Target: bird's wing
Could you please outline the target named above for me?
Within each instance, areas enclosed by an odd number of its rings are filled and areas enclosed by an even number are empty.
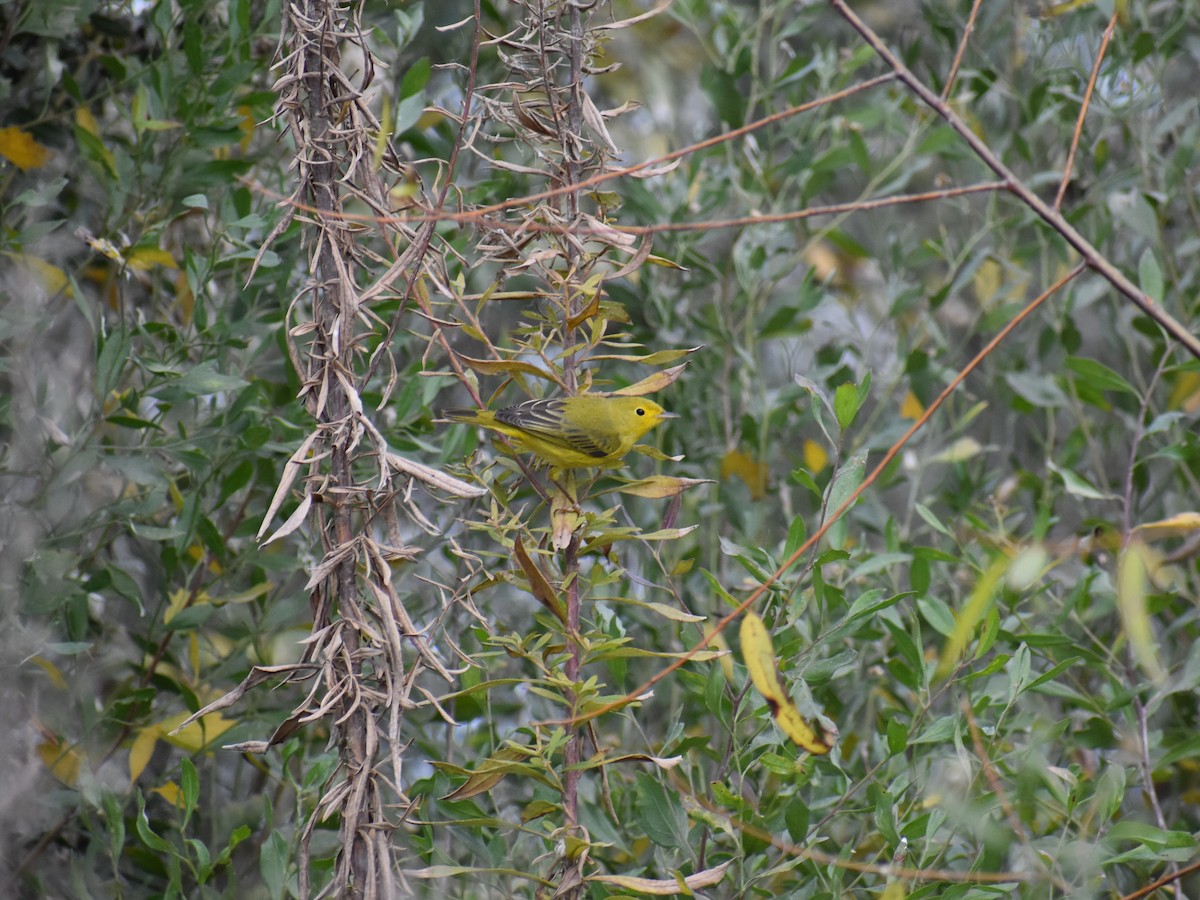
[[[542,439],[598,459],[606,457],[618,451],[621,446],[620,435],[596,427],[586,432],[576,425],[568,424],[564,418],[565,405],[563,398],[547,400],[530,400],[495,412],[496,420],[528,432]]]

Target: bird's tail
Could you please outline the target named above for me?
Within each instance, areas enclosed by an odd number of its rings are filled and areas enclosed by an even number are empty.
[[[479,415],[479,410],[460,408],[449,408],[443,410],[440,415],[440,418],[453,421],[468,422],[478,421]]]

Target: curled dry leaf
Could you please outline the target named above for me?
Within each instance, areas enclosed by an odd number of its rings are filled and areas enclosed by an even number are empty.
[[[463,498],[472,498],[482,496],[487,493],[487,489],[455,478],[437,469],[405,458],[393,453],[387,453],[387,463],[395,470],[421,481],[429,486]]]

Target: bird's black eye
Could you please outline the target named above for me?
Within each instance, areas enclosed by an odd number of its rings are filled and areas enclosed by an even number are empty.
[[[645,414],[645,409],[640,407],[636,409],[636,414],[639,416],[644,416]]]

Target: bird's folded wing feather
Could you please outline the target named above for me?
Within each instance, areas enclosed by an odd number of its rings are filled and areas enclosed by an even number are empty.
[[[498,421],[519,428],[546,440],[596,458],[602,458],[620,450],[621,442],[618,434],[597,428],[586,431],[564,420],[565,407],[562,399],[547,400],[532,400],[498,411],[495,416]]]

